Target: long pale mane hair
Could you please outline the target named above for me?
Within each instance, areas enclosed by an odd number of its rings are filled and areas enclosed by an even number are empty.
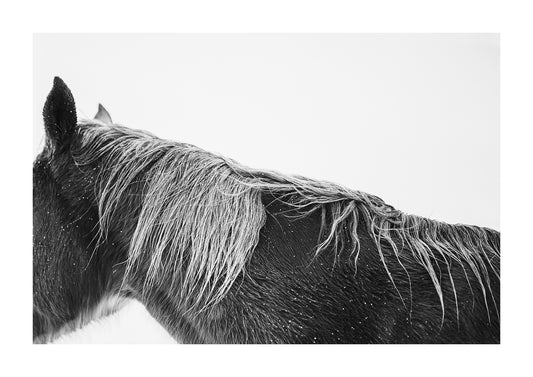
[[[104,239],[119,216],[133,216],[135,221],[128,249],[126,277],[134,273],[140,264],[148,264],[144,286],[150,288],[170,279],[177,300],[188,307],[200,310],[222,300],[239,275],[245,273],[246,265],[258,243],[260,232],[266,220],[267,210],[261,200],[263,194],[270,193],[291,206],[302,218],[317,210],[322,216],[322,232],[317,237],[316,254],[331,246],[337,252],[348,244],[356,267],[360,251],[360,234],[362,225],[374,241],[381,260],[393,285],[395,280],[387,266],[384,248],[392,250],[392,255],[402,267],[402,253],[409,253],[427,272],[439,297],[444,316],[443,290],[435,266],[437,259],[446,263],[457,306],[457,298],[450,267],[450,263],[457,263],[463,270],[470,269],[481,289],[486,307],[494,300],[489,277],[489,268],[499,276],[499,235],[496,231],[475,226],[453,225],[403,213],[375,196],[346,188],[333,183],[249,168],[229,159],[203,150],[191,145],[163,140],[145,132],[132,130],[118,125],[108,125],[95,121],[83,121],[78,128],[82,144],[74,156],[75,161],[81,168],[93,164],[97,166],[96,193],[98,204],[100,235]],[[129,202],[133,208],[127,215],[116,210]]]

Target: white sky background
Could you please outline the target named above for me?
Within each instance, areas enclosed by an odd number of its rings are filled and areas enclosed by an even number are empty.
[[[115,122],[149,131],[161,137],[192,143],[210,151],[218,152],[247,165],[328,180],[377,195],[393,206],[406,212],[454,223],[474,224],[499,229],[499,40],[496,34],[360,35],[316,34],[282,35],[91,35],[36,35],[34,42],[34,155],[42,148],[43,131],[41,111],[55,75],[62,77],[74,94],[80,118],[93,116],[100,101],[108,109]],[[74,342],[165,342],[169,339],[139,305],[134,305],[96,326],[69,338]]]

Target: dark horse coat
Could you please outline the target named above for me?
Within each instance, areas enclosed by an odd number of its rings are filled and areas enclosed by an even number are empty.
[[[171,142],[113,124],[108,113],[101,106],[95,120],[78,122],[73,96],[61,79],[57,78],[43,110],[47,144],[34,163],[34,299],[34,342],[45,342],[118,308],[125,297],[137,298],[172,335],[183,342],[234,343],[499,343],[499,232],[467,225],[451,225],[402,213],[376,197],[329,183],[250,169],[190,145]]]

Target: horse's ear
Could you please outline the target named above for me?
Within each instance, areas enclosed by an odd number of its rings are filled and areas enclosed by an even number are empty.
[[[98,107],[98,111],[93,119],[98,120],[108,125],[109,125],[113,124],[112,119],[109,113],[104,107],[103,105],[99,104]]]
[[[74,99],[71,92],[61,78],[55,76],[52,89],[48,96],[44,106],[43,113],[46,134],[54,150],[60,150],[69,146],[73,136],[77,123],[77,117]]]

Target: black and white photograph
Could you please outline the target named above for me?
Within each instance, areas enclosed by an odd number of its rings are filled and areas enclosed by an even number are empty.
[[[317,34],[35,35],[35,160],[33,170],[33,342],[134,342],[319,344],[330,343],[500,343],[499,124],[499,36],[493,34]],[[114,316],[107,325],[101,318]]]

